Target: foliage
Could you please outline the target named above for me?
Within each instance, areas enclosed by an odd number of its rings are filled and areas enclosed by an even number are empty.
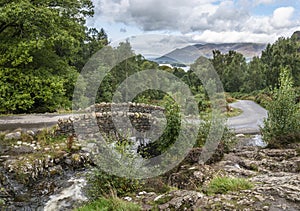
[[[213,59],[211,59],[211,61],[223,84],[224,88],[225,91],[234,92],[241,91],[245,76],[247,67],[246,62],[246,61],[243,55],[234,51],[230,51],[226,54],[222,54],[219,50],[215,50],[214,52],[213,50]]]
[[[200,125],[198,134],[195,146],[193,147],[203,147],[206,142],[208,136],[210,131],[211,125],[212,124],[211,121],[207,120],[207,121],[201,123]],[[228,127],[225,127],[220,143],[223,143],[225,148],[225,151],[228,151],[235,143],[235,136]]]
[[[277,80],[279,76],[281,68],[287,68],[292,70],[291,74],[296,86],[300,86],[300,55],[299,51],[300,47],[300,40],[295,35],[289,38],[280,37],[275,43],[267,45],[265,50],[262,53],[261,57],[255,57],[247,64],[244,56],[234,51],[230,51],[224,54],[217,50],[213,50],[213,57],[211,61],[223,84],[225,91],[232,92],[241,92],[250,93],[254,91],[261,90],[271,87],[273,88],[278,86]]]
[[[230,191],[237,191],[249,189],[253,188],[254,185],[246,179],[240,178],[223,177],[217,176],[212,179],[208,185],[208,186],[206,189],[206,193],[210,195],[213,194],[225,194]]]
[[[0,113],[9,113],[38,112],[54,111],[61,108],[69,108],[74,84],[82,65],[93,52],[106,44],[106,36],[103,31],[99,32],[96,30],[86,32],[85,22],[85,18],[94,14],[92,1],[88,0],[80,0],[75,2],[70,0],[62,1],[35,1],[21,0],[19,1],[5,1],[0,3],[0,85]],[[97,33],[102,36],[95,37]]]
[[[295,101],[295,93],[293,89],[293,85],[291,73],[288,69],[284,68],[281,71],[279,79],[279,88],[275,88],[273,91],[273,101],[268,104],[267,108],[269,112],[268,117],[264,122],[264,126],[261,130],[264,141],[267,142],[270,147],[276,147],[285,145],[287,143],[281,143],[282,137],[286,136],[290,136],[292,137],[300,133],[300,121],[299,123],[300,116],[299,107]],[[292,142],[297,140],[290,139],[292,140],[287,140],[287,142]]]
[[[241,115],[243,112],[241,109],[235,108],[229,108],[232,110],[227,111],[226,116],[229,117],[233,117]]]
[[[141,153],[143,157],[155,157],[163,153],[177,140],[179,133],[181,125],[180,120],[181,120],[180,111],[179,105],[176,103],[174,101],[170,96],[166,95],[163,100],[162,105],[164,105],[165,109],[165,113],[167,121],[167,125],[164,131],[164,132],[160,138],[154,142],[152,142],[147,145],[141,149],[140,148],[140,153]]]
[[[89,196],[94,199],[105,196],[103,197],[114,195],[121,197],[126,196],[126,195],[131,193],[135,193],[139,190],[142,185],[142,182],[136,179],[132,179],[121,177],[104,172],[100,170],[96,169],[89,175],[88,182],[87,191]]]
[[[300,86],[300,53],[299,55],[300,44],[299,40],[295,39],[294,37],[290,38],[286,38],[280,37],[273,45],[269,44],[263,52],[262,51],[261,62],[266,66],[264,74],[264,79],[266,83],[266,86],[270,86],[274,87],[279,84],[277,83],[282,68],[287,68],[291,70],[291,75],[294,81],[296,86]]]
[[[143,209],[138,205],[130,202],[127,202],[115,197],[108,198],[104,198],[102,197],[90,203],[74,210],[79,211],[139,211]]]

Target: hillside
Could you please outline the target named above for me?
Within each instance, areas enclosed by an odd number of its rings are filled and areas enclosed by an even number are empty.
[[[206,44],[199,44],[187,46],[183,48],[179,49],[177,49],[165,55],[154,60],[155,61],[159,63],[174,63],[174,61],[177,61],[177,63],[183,63],[188,64],[192,63],[198,58],[201,56],[208,57],[206,58],[211,58],[213,55],[212,51],[217,49],[221,51],[222,53],[226,53],[232,50],[236,51],[243,54],[246,58],[248,60],[255,56],[259,56],[266,46],[266,44],[252,43],[233,43],[213,44],[210,43]]]

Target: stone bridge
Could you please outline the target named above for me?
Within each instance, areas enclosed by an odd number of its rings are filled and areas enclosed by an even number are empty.
[[[125,103],[119,104],[105,103],[101,103],[92,106],[77,114],[67,119],[59,119],[55,133],[57,135],[69,135],[67,136],[75,135],[82,140],[91,140],[96,139],[99,135],[103,136],[116,138],[118,140],[122,140],[126,138],[145,136],[150,137],[154,134],[147,134],[147,132],[152,133],[159,129],[158,124],[164,122],[163,118],[158,118],[164,116],[165,111],[163,107],[137,103]],[[124,122],[124,118],[130,121],[131,122]]]

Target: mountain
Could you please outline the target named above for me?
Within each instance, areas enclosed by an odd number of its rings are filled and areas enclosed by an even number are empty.
[[[247,60],[251,59],[255,56],[259,56],[264,49],[266,48],[266,44],[252,43],[229,43],[217,44],[213,44],[207,43],[209,44],[199,44],[187,46],[183,48],[175,50],[161,57],[154,59],[154,61],[161,64],[166,63],[170,64],[177,63],[192,64],[198,57],[203,56],[211,59],[213,55],[212,50],[218,50],[224,53],[228,53],[231,49],[244,55]]]

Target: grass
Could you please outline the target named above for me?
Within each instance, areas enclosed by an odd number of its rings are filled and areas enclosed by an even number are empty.
[[[100,198],[97,200],[81,207],[74,210],[77,211],[139,211],[143,209],[138,205],[130,202],[128,202],[124,201],[116,197],[113,197],[109,198]]]
[[[219,176],[212,179],[207,188],[206,191],[208,195],[219,194],[225,194],[230,191],[237,191],[249,189],[253,188],[254,186],[251,182],[243,178],[239,178],[223,177],[219,177]]]
[[[231,108],[232,110],[227,112],[227,114],[226,112],[227,117],[233,117],[241,115],[243,112],[241,109],[235,108]]]

